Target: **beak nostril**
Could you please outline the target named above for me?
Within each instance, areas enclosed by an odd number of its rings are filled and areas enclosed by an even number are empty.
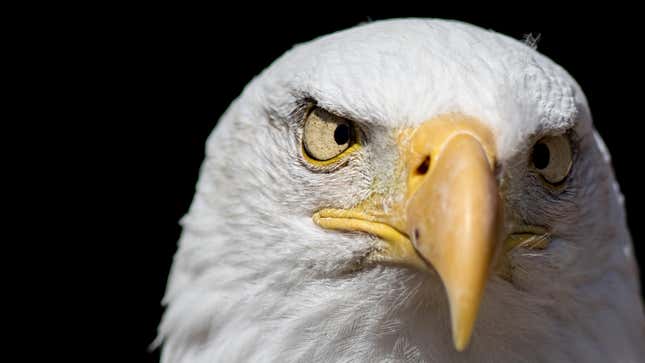
[[[430,164],[430,157],[428,156],[426,156],[421,164],[417,167],[416,172],[417,175],[422,175],[426,174],[429,168]]]

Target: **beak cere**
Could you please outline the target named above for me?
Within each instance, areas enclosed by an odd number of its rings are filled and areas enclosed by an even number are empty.
[[[351,209],[322,209],[314,214],[313,221],[322,227],[337,230],[366,232],[378,236],[387,243],[368,257],[370,262],[403,265],[426,271],[430,264],[439,275],[447,293],[451,316],[453,341],[457,350],[461,351],[466,348],[472,334],[477,314],[491,266],[497,253],[502,250],[504,230],[502,204],[495,175],[495,146],[493,136],[489,129],[475,119],[457,114],[446,114],[429,120],[415,129],[402,132],[399,139],[399,145],[407,170],[406,192],[402,204],[392,206],[386,214],[383,208],[383,200],[375,195]]]
[[[475,120],[452,115],[439,119],[432,120],[422,125],[413,133],[408,150],[408,195],[406,209],[407,231],[417,252],[435,268],[442,280],[448,296],[451,314],[453,341],[458,351],[465,349],[471,336],[490,267],[502,240],[502,210],[496,180],[494,174],[493,141],[491,133]]]

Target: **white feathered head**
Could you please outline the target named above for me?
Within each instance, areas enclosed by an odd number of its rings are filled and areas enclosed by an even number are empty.
[[[619,192],[605,147],[593,128],[586,100],[578,85],[563,69],[521,42],[459,22],[432,20],[393,20],[367,24],[294,47],[250,83],[225,114],[210,137],[193,205],[182,223],[184,228],[165,299],[167,309],[160,327],[164,362],[248,361],[585,361],[635,357],[643,353],[644,321],[634,260]]]

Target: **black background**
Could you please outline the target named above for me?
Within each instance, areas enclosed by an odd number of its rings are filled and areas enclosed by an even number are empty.
[[[132,361],[158,361],[158,351],[150,353],[146,350],[156,335],[156,328],[163,310],[160,304],[173,254],[180,234],[179,219],[188,211],[203,156],[205,140],[221,115],[249,81],[294,44],[361,23],[394,16],[323,16],[295,8],[296,15],[254,17],[210,12],[205,13],[152,9],[133,16],[123,15],[104,22],[98,35],[89,37],[88,41],[100,44],[91,57],[99,61],[88,77],[104,89],[88,96],[99,101],[101,106],[91,112],[106,117],[98,126],[107,143],[101,144],[108,168],[106,195],[111,208],[110,228],[98,231],[107,237],[96,253],[116,257],[104,270],[109,294],[102,295],[118,318],[108,322],[118,331],[107,341],[95,344],[97,349],[108,352],[115,346],[126,349]],[[640,26],[634,10],[620,9],[596,14],[521,11],[511,14],[499,12],[434,11],[421,16],[459,19],[521,39],[527,34],[540,35],[538,49],[568,70],[580,83],[588,98],[596,126],[612,153],[614,167],[627,203],[629,223],[637,252],[643,264],[645,229],[640,226],[641,207],[645,198],[640,179],[643,138],[638,129],[643,117]],[[95,135],[88,135],[89,144]]]

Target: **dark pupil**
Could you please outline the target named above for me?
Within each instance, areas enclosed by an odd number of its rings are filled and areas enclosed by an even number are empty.
[[[539,143],[534,146],[532,157],[534,166],[538,169],[543,169],[547,167],[549,163],[550,159],[550,153],[549,149],[547,145],[543,143]]]
[[[336,128],[334,132],[334,138],[335,142],[339,145],[342,145],[348,142],[350,138],[350,129],[348,125],[346,124],[339,124]]]

